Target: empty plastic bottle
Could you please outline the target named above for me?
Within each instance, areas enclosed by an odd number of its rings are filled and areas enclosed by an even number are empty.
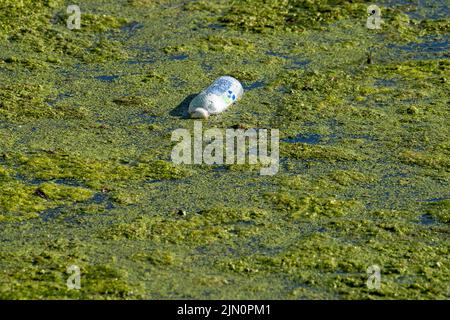
[[[192,118],[207,118],[213,114],[218,114],[224,111],[235,102],[239,100],[242,96],[244,91],[240,82],[236,79],[230,76],[222,76],[214,81],[213,84],[203,91],[192,100],[189,105],[189,113]]]

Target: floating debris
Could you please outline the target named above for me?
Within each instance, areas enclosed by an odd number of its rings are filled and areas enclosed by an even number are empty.
[[[235,78],[228,76],[223,76],[214,81],[214,83],[194,98],[190,103],[188,110],[192,118],[201,118],[206,119],[212,114],[218,114],[226,110],[231,105],[242,97],[244,91],[241,83]]]

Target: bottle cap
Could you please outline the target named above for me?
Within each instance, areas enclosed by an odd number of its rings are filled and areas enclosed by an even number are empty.
[[[206,109],[202,108],[196,108],[191,114],[191,118],[198,118],[207,119],[209,115],[208,111]]]

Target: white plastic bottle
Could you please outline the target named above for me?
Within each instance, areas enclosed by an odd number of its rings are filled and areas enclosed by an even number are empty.
[[[203,91],[192,100],[189,105],[189,111],[191,118],[207,118],[213,114],[218,114],[224,111],[235,102],[239,100],[242,96],[244,91],[240,82],[236,79],[230,76],[222,76],[214,81],[213,84]]]

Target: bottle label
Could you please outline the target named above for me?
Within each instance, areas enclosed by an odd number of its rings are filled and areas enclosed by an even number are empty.
[[[220,96],[224,94],[232,85],[232,82],[228,80],[223,78],[219,78],[218,80],[213,83],[210,87],[208,91],[213,94]]]
[[[235,102],[237,97],[236,93],[232,91],[233,87],[233,82],[227,79],[223,78],[220,78],[212,84],[208,90],[208,93],[214,94],[221,97],[227,106]]]

